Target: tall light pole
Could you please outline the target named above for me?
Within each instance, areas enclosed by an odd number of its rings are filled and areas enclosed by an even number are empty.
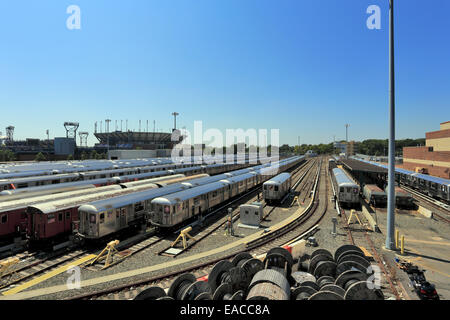
[[[345,124],[346,130],[346,141],[348,144],[348,127],[350,127],[350,124]]]
[[[176,131],[176,117],[180,114],[176,112],[173,112],[172,114],[174,117],[174,128]]]
[[[105,121],[105,125],[107,134],[107,150],[108,160],[110,160],[109,143],[109,124],[111,121],[110,119],[106,119]]]
[[[388,202],[387,225],[387,232],[385,245],[386,249],[393,250],[395,247],[394,241],[395,223],[395,183],[394,179],[395,167],[395,79],[394,56],[394,0],[390,0],[389,23],[389,127],[390,125],[389,134],[389,147],[388,154],[389,152],[388,173]]]

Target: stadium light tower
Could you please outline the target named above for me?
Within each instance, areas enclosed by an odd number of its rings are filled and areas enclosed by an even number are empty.
[[[176,117],[180,114],[176,112],[173,112],[172,114],[174,117],[174,128],[176,131]]]
[[[395,160],[395,79],[394,56],[394,0],[389,0],[390,5],[389,8],[389,129],[389,147],[388,151],[389,155],[388,168],[388,202],[387,225],[387,232],[385,245],[386,249],[393,250],[395,247],[394,241],[395,223],[395,184],[394,180]]]
[[[106,119],[105,122],[106,129],[107,135],[107,150],[108,160],[110,160],[109,143],[109,124],[111,121],[110,119]]]

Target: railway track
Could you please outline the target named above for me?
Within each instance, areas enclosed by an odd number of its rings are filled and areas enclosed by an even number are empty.
[[[433,198],[423,194],[409,187],[402,185],[401,188],[410,193],[420,202],[425,203],[433,208],[438,210],[438,212],[435,211],[437,210],[433,210],[433,216],[435,216],[442,221],[447,222],[445,223],[450,223],[450,206],[437,200]]]
[[[21,259],[19,266],[13,269],[10,273],[3,275],[2,279],[8,279],[8,281],[0,282],[0,289],[11,289],[21,284],[26,280],[31,280],[43,274],[51,272],[65,263],[69,264],[77,259],[82,259],[91,255],[95,255],[99,254],[101,250],[97,251],[93,254],[84,250],[78,250],[69,253],[53,252],[44,257],[28,255],[27,259],[23,259],[25,252],[14,256]],[[150,237],[142,241],[132,242],[126,245],[121,245],[120,251],[115,259],[108,267],[115,265],[123,261],[127,258],[138,253],[152,248],[158,245],[164,245],[169,246],[172,242],[169,235],[161,237],[155,230]],[[79,266],[91,271],[98,271],[105,268],[100,264],[89,265],[92,259]],[[213,225],[204,230],[201,239],[205,238],[220,227],[225,222],[220,222],[216,227]],[[259,192],[260,186],[231,201],[234,203],[257,192]],[[308,162],[293,170],[295,174],[307,166]],[[211,215],[221,210],[225,207],[231,206],[229,201],[228,203],[210,214]],[[62,250],[64,252],[68,250]]]
[[[159,255],[163,254],[168,256],[175,257],[183,253],[189,251],[193,247],[197,245],[200,241],[205,239],[213,233],[223,227],[228,220],[228,216],[225,216],[215,223],[209,226],[205,229],[199,232],[196,236],[196,241],[191,243],[185,248],[180,249],[170,254],[166,253],[173,247],[171,246],[167,247],[158,252]],[[299,167],[292,175],[301,175],[301,177],[298,180],[295,185],[301,182],[313,166],[314,166],[314,162],[312,165],[303,167],[304,166]],[[218,212],[222,211],[228,207],[233,203],[237,202],[244,197],[248,195],[246,194],[221,207],[212,212],[204,218],[206,219],[210,216],[216,215]],[[269,206],[265,202],[263,208],[270,208],[265,214],[262,219],[264,222],[268,217],[276,208],[275,206]],[[232,219],[233,221],[239,218],[240,214],[239,210],[234,210],[234,213],[232,213]],[[252,193],[255,191],[259,193],[261,186],[257,186],[255,190],[249,192]],[[257,199],[254,198],[247,202],[251,202]],[[302,169],[305,169],[305,172],[302,176],[301,173],[303,172]],[[286,201],[287,197],[284,200]]]
[[[290,227],[284,227],[281,232],[277,232],[277,236],[269,235],[262,236],[266,239],[257,245],[254,242],[252,246],[244,246],[240,248],[235,252],[221,256],[220,258],[212,258],[205,262],[198,262],[186,267],[177,268],[177,270],[172,271],[146,279],[135,281],[122,285],[115,286],[93,292],[87,293],[69,298],[70,300],[83,299],[130,299],[149,286],[158,285],[162,287],[167,287],[174,278],[180,274],[187,272],[194,273],[198,278],[205,275],[211,270],[215,263],[221,260],[230,258],[240,252],[249,252],[257,255],[259,251],[263,251],[262,245],[273,245],[281,241],[289,241],[293,239],[293,232],[304,232],[312,227],[305,228],[305,226],[301,227],[306,221],[310,221],[318,207],[319,199],[318,189],[320,176],[324,174],[320,165],[315,176],[316,180],[312,188],[314,190],[311,202],[304,214],[300,218],[289,223]],[[324,204],[319,216],[317,219],[312,221],[313,225],[318,223],[323,217],[326,212],[327,206],[327,195],[325,191],[325,195],[322,195],[321,200]],[[328,180],[321,181],[322,189],[328,190]],[[299,223],[297,220],[301,220]]]

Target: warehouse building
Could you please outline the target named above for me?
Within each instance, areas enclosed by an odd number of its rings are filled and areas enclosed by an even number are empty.
[[[414,171],[448,179],[450,179],[450,121],[440,123],[440,130],[426,133],[426,145],[419,147],[403,147],[403,168]]]

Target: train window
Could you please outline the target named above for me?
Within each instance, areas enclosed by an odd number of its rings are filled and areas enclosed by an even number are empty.
[[[170,206],[164,206],[164,213],[168,214],[169,212],[170,214]]]
[[[70,219],[70,215],[71,215],[70,211],[67,211],[66,214],[66,219]]]
[[[278,186],[275,186],[274,189],[274,191],[278,191]]]
[[[22,184],[18,184],[17,187],[18,188],[26,188],[27,187],[27,183],[20,183]]]
[[[55,222],[55,215],[53,214],[48,214],[47,219],[47,223],[49,224]]]
[[[59,182],[59,180],[52,180],[52,184],[58,184]]]
[[[94,214],[90,214],[90,223],[96,223],[96,215]]]
[[[59,222],[63,221],[63,213],[59,213],[58,216],[58,220]]]
[[[140,203],[136,203],[135,206],[135,212],[138,212],[144,210],[144,206],[142,202],[138,202]]]
[[[344,187],[340,187],[340,192],[344,192]]]
[[[111,210],[107,211],[107,217],[110,218],[113,212],[114,211]]]
[[[351,187],[347,187],[346,189],[347,193],[350,193],[351,191]]]
[[[104,213],[101,213],[100,216],[100,223],[103,223],[104,221],[105,216]]]
[[[2,215],[1,218],[1,222],[2,224],[7,223],[8,217],[6,214],[4,215]]]

